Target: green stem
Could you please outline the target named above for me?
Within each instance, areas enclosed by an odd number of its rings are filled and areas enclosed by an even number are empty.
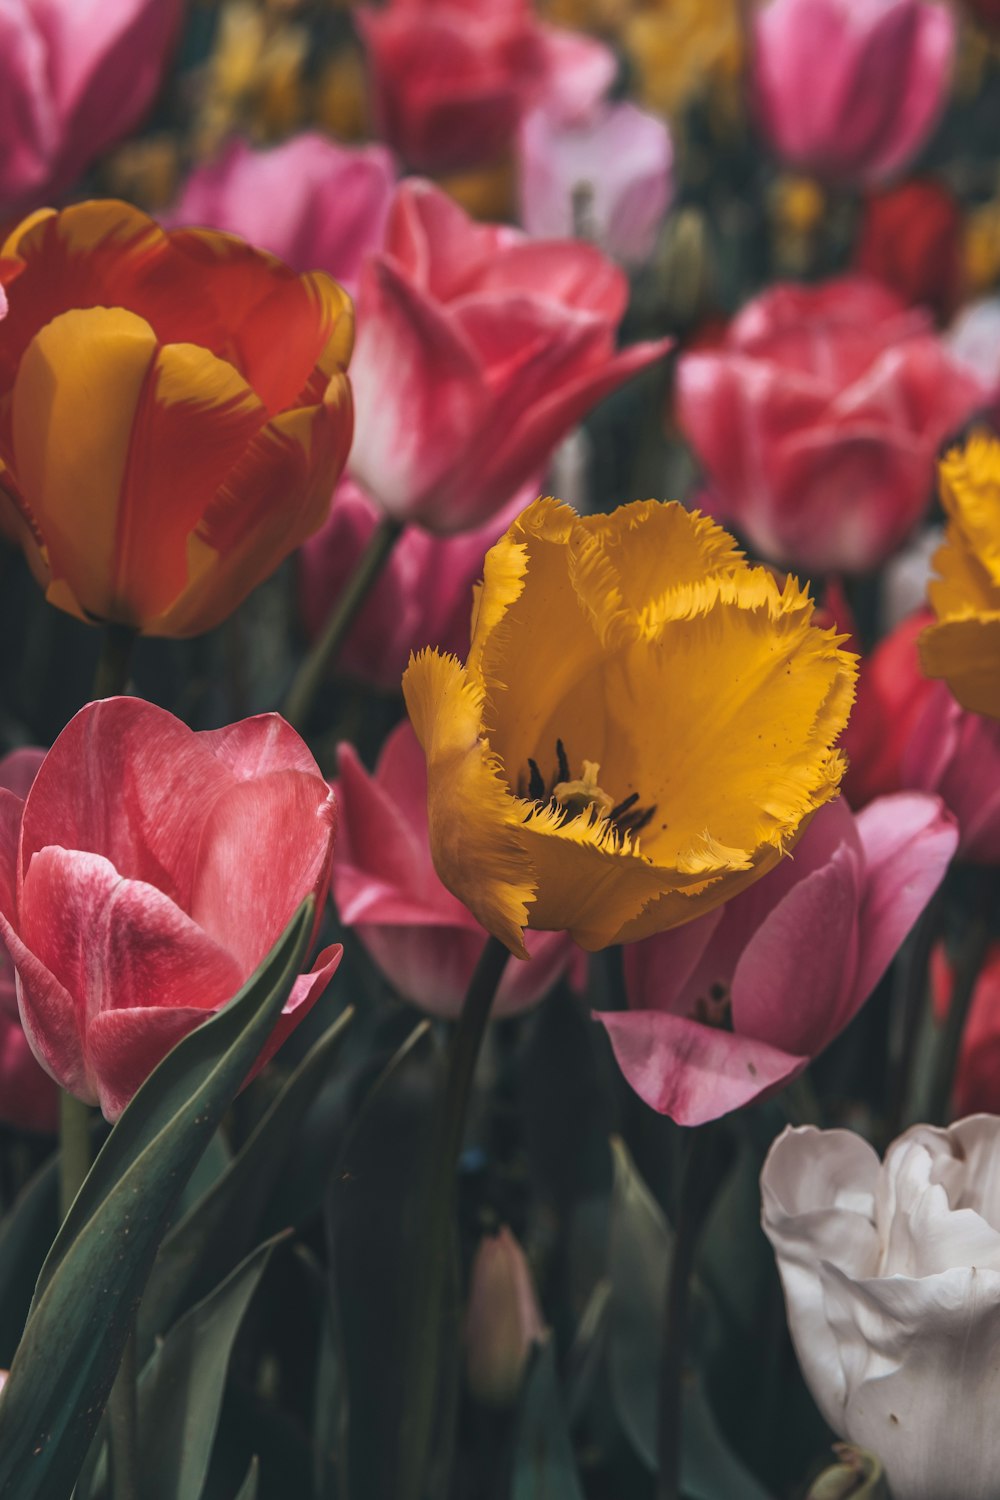
[[[989,946],[990,936],[989,923],[983,915],[973,919],[955,965],[953,988],[947,1014],[937,1046],[931,1083],[928,1116],[929,1123],[947,1122],[962,1038],[974,995],[976,984]]]
[[[683,1428],[683,1391],[687,1360],[687,1332],[691,1276],[698,1242],[717,1189],[732,1158],[729,1137],[715,1125],[710,1124],[692,1130],[686,1143],[673,1252],[665,1298],[659,1385],[658,1477],[657,1500],[681,1500],[681,1459]]]
[[[473,974],[449,1051],[445,1084],[435,1133],[428,1185],[424,1229],[415,1249],[409,1321],[404,1331],[403,1351],[407,1405],[400,1434],[399,1457],[394,1500],[421,1500],[428,1463],[436,1402],[445,1288],[453,1248],[455,1179],[476,1063],[494,997],[510,953],[498,939],[489,937]]]
[[[131,627],[115,623],[106,623],[103,628],[102,646],[93,684],[92,695],[95,700],[122,694],[127,690],[132,657],[137,637],[136,631]]]
[[[137,1424],[137,1383],[138,1363],[135,1319],[133,1315],[118,1372],[108,1402],[109,1447],[111,1486],[111,1500],[139,1500]]]
[[[943,912],[942,894],[939,890],[927,905],[898,959],[891,1015],[888,1103],[884,1140],[886,1147],[900,1133],[907,1121],[907,1111],[917,1050],[917,1044],[927,1000],[928,968],[933,947],[941,931]]]
[[[355,570],[333,609],[321,634],[313,644],[296,673],[282,710],[284,718],[294,727],[303,732],[307,729],[317,695],[330,667],[371,588],[388,559],[403,529],[401,523],[389,517],[382,517],[372,533]]]
[[[91,1167],[90,1108],[73,1096],[63,1091],[60,1095],[60,1218],[65,1218]]]

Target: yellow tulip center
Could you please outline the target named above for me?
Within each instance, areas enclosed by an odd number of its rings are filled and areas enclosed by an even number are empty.
[[[613,823],[619,832],[634,834],[647,825],[656,811],[655,805],[645,808],[638,808],[639,793],[635,791],[618,803],[599,783],[600,764],[583,758],[581,776],[572,778],[563,740],[556,739],[557,771],[549,784],[543,776],[536,760],[529,757],[528,798],[542,805],[552,803],[562,810],[566,822],[586,813]]]

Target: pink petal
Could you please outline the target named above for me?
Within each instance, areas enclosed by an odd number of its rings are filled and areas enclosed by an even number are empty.
[[[714,940],[725,910],[721,906],[714,911],[666,932],[623,947],[624,978],[629,1005],[634,1010],[673,1010],[675,1002],[708,952],[714,953]]]
[[[341,832],[335,851],[335,890],[340,869],[350,867],[381,884],[413,898],[421,904],[439,907],[434,886],[440,883],[434,875],[427,834],[426,769],[423,753],[407,720],[392,733],[382,751],[378,772],[373,777],[366,772],[352,746],[345,743],[338,748],[339,789],[338,804],[341,814]]]
[[[542,24],[538,28],[542,49],[543,81],[541,91],[547,106],[559,119],[569,122],[586,119],[594,111],[614,80],[617,70],[617,62],[614,51],[604,44],[579,32]]]
[[[295,730],[278,714],[270,713],[255,716],[216,730],[198,732],[198,740],[210,749],[218,761],[230,770],[238,782],[248,781],[272,772],[290,770],[300,771],[321,780],[321,774],[314,758],[305,743]]]
[[[4,787],[0,785],[0,912],[12,922],[16,921],[17,864],[21,824],[24,804],[20,799]]]
[[[106,1011],[95,1017],[88,1031],[87,1042],[88,1060],[101,1110],[107,1120],[114,1123],[137,1090],[173,1047],[206,1020],[206,1011],[198,1007],[177,1006],[165,1009],[155,1006]]]
[[[267,1043],[250,1074],[247,1081],[254,1077],[275,1054],[287,1038],[306,1017],[326,990],[343,957],[342,945],[334,944],[323,949],[316,958],[311,970],[297,978]]]
[[[858,1005],[867,998],[943,878],[958,841],[958,827],[939,799],[912,792],[876,798],[855,817],[865,854],[866,870],[864,897],[860,915],[860,958],[855,984]]]
[[[248,976],[275,943],[301,901],[311,892],[324,899],[332,852],[334,803],[322,778],[296,770],[277,770],[239,782],[217,798],[204,823],[194,871],[190,911],[194,920],[237,958],[241,980]]]
[[[81,1016],[76,1002],[42,962],[26,947],[4,915],[0,912],[0,933],[17,973],[17,992],[21,1021],[27,1041],[39,1063],[67,1091],[91,1105],[97,1103],[97,1096],[85,1064]]]
[[[809,1061],[755,1040],[660,1011],[596,1012],[593,1018],[605,1025],[620,1068],[628,1083],[648,1105],[683,1125],[697,1125],[716,1119],[796,1076]]]
[[[43,1070],[31,1052],[16,1012],[12,1018],[5,1013],[0,1016],[0,1119],[17,1129],[52,1134],[58,1130],[59,1108],[57,1087],[50,1076]]]
[[[24,747],[12,751],[0,759],[0,788],[5,788],[21,799],[25,798],[45,757],[46,751],[36,747]]]

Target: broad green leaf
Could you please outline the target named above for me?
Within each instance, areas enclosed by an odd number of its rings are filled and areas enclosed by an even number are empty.
[[[253,1246],[265,1204],[288,1159],[300,1122],[328,1075],[330,1058],[354,1012],[348,1008],[318,1040],[283,1087],[236,1156],[185,1217],[168,1231],[153,1267],[139,1313],[141,1358],[147,1357],[154,1335],[166,1333],[181,1312],[216,1285]]]
[[[303,902],[279,942],[233,1000],[175,1047],[142,1085],[109,1137],[81,1189],[41,1271],[31,1312],[0,1405],[0,1495],[7,1500],[58,1500],[69,1495],[109,1394],[132,1318],[167,1223],[190,1174],[266,1042],[302,964],[312,927],[314,900]]]
[[[54,1154],[35,1174],[17,1197],[0,1228],[0,1367],[9,1368],[23,1331],[38,1274],[58,1227],[59,1197],[59,1158]]]
[[[234,1500],[257,1500],[259,1472],[259,1462],[255,1456],[251,1462],[247,1475],[239,1491]]]
[[[527,1375],[520,1405],[512,1475],[511,1500],[584,1500],[567,1430],[566,1419],[557,1379],[552,1339],[535,1349]]]
[[[658,1399],[664,1302],[674,1234],[637,1170],[622,1140],[613,1138],[614,1179],[609,1255],[609,1370],[612,1398],[619,1421],[638,1455],[654,1473],[658,1465]],[[681,1463],[682,1485],[688,1500],[770,1500],[766,1493],[735,1456],[718,1427],[697,1378],[685,1382]],[[697,1304],[696,1288],[691,1295]]]
[[[233,1343],[277,1241],[272,1239],[254,1251],[208,1296],[187,1312],[158,1346],[141,1371],[138,1393],[139,1450],[143,1479],[143,1500],[186,1500],[200,1493],[208,1470]]]

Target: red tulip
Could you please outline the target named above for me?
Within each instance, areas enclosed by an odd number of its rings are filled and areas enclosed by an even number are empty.
[[[450,537],[438,537],[417,526],[406,526],[365,600],[337,655],[337,668],[372,685],[397,694],[411,652],[428,645],[464,656],[468,647],[473,586],[482,576],[485,555],[524,507],[540,493],[533,478],[506,506],[476,529]],[[352,479],[339,483],[327,522],[298,552],[299,595],[306,634],[315,638],[354,571],[379,519],[378,507]]]
[[[867,182],[881,180],[907,164],[927,139],[946,101],[956,34],[955,18],[947,6],[920,0],[772,0],[758,9],[754,23],[752,84],[761,128],[783,161],[821,176]]]
[[[600,399],[667,351],[670,341],[640,343],[615,353],[615,336],[629,296],[625,275],[591,245],[573,241],[530,242],[515,228],[474,224],[449,197],[425,181],[407,180],[399,186],[390,214],[385,253],[370,258],[363,272],[358,307],[358,336],[351,371],[356,407],[355,439],[350,458],[351,472],[387,514],[443,534],[483,525],[533,475],[543,468],[556,444]]]
[[[941,183],[931,179],[914,179],[883,192],[870,194],[866,200],[859,242],[855,254],[856,269],[885,283],[908,304],[927,306],[942,318],[950,317],[960,297],[962,221],[958,199]]]
[[[777,285],[756,298],[732,321],[722,347],[685,354],[678,365],[678,408],[681,425],[709,474],[714,492],[712,513],[744,534],[754,548],[772,561],[808,570],[858,572],[877,566],[904,541],[928,506],[934,481],[936,452],[940,442],[966,420],[986,396],[980,382],[949,355],[921,312],[909,309],[885,287],[863,277],[843,277],[816,286]]]
[[[58,1127],[58,1092],[52,1080],[36,1061],[25,1037],[18,1011],[14,970],[4,949],[0,946],[0,1120],[17,1128],[54,1134]],[[0,786],[20,799],[25,796],[44,757],[45,751],[27,748],[12,752],[0,759]]]
[[[892,793],[903,789],[902,762],[913,728],[933,690],[933,684],[921,674],[915,640],[933,617],[929,610],[921,610],[897,626],[860,664],[856,702],[841,742],[848,759],[848,770],[844,780],[844,794],[856,810],[878,796]]]
[[[368,57],[378,130],[412,168],[440,173],[485,165],[502,157],[512,144],[518,123],[528,108],[546,98],[566,116],[584,117],[606,91],[616,73],[615,57],[607,47],[591,38],[539,24],[527,0],[393,0],[379,10],[361,6],[355,13]]]
[[[333,874],[334,900],[343,924],[354,928],[372,959],[402,996],[430,1014],[455,1019],[487,935],[466,906],[444,887],[435,871],[429,847],[425,758],[410,723],[404,720],[385,742],[374,776],[366,772],[351,745],[340,746],[337,796],[341,817]],[[499,1017],[516,1014],[539,1002],[563,974],[568,972],[576,988],[581,988],[586,974],[586,957],[563,932],[526,933],[529,961],[509,959],[491,1013]]]
[[[85,706],[56,739],[24,800],[0,790],[0,930],[17,973],[18,999],[25,1032],[38,1060],[64,1089],[116,1119],[143,1080],[173,1045],[231,998],[267,954],[307,893],[322,903],[329,879],[334,827],[334,801],[305,745],[281,718],[268,714],[214,731],[194,733],[167,712],[135,698],[113,698]],[[259,1066],[272,1054],[318,999],[340,961],[340,947],[321,952],[312,971],[297,980]]]
[[[1000,943],[993,943],[976,980],[971,1004],[963,1032],[955,1074],[951,1103],[955,1117],[981,1112],[1000,1114]],[[950,1005],[954,983],[954,974],[943,945],[938,945],[932,954],[930,970],[934,1008],[939,1022],[944,1022]]]
[[[693,922],[624,948],[629,1011],[600,1013],[625,1078],[646,1103],[684,1125],[701,1124],[768,1094],[797,1076],[842,1030],[865,1002],[943,877],[957,840],[953,822],[938,799],[914,794],[878,799],[855,818],[841,799],[819,809],[793,855],[724,906]]]

